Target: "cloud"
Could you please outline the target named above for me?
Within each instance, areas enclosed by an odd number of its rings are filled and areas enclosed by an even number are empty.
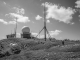
[[[80,14],[80,8],[79,10],[80,6],[80,0],[78,0],[74,3],[76,4],[75,7],[75,8],[79,8],[77,9],[75,10],[78,11]]]
[[[9,21],[8,24],[16,24],[16,21]]]
[[[0,19],[0,22],[6,25],[12,24],[16,24],[16,22],[14,21],[10,21],[8,22],[2,19]]]
[[[38,15],[34,18],[37,20],[41,20],[43,18],[39,15]]]
[[[8,3],[4,2],[2,3],[5,5]]]
[[[75,24],[76,23],[72,22],[71,25]]]
[[[58,35],[63,31],[59,30],[54,30],[56,31],[49,31],[50,36],[53,37]],[[32,31],[32,35],[36,37],[37,35],[38,35],[38,39],[39,38],[44,38],[44,35],[39,35],[38,34],[38,33],[33,33]],[[46,38],[48,38],[49,37],[47,33]]]
[[[37,36],[37,38],[44,38],[44,35],[38,35],[38,33],[32,32],[31,34],[32,34],[32,36],[36,37]],[[37,35],[38,35],[38,36]]]
[[[10,21],[8,22],[2,19],[0,19],[0,22],[6,25],[12,24],[16,24],[16,22],[14,21]]]
[[[8,22],[11,24],[13,23],[14,25],[16,20],[14,19],[17,19],[17,22],[23,23],[30,22],[29,17],[25,16],[24,17],[25,11],[23,8],[13,7],[11,10],[15,12],[13,13],[4,14],[6,15],[4,16],[11,17],[13,21]]]
[[[6,20],[0,19],[0,23],[1,21],[2,23],[7,25],[9,23],[5,21]]]
[[[57,30],[53,31],[49,31],[49,32],[52,38],[53,37],[58,35],[63,31],[60,30]]]
[[[38,38],[44,38],[44,35],[38,35],[37,39]],[[47,37],[46,36],[46,38],[47,38]]]
[[[80,0],[78,0],[75,2],[76,6],[74,7],[79,8],[80,8]]]
[[[44,38],[44,35],[38,35],[38,33],[32,32],[31,34],[32,34],[32,36],[36,37],[37,36],[37,38]],[[38,36],[37,35],[38,35]]]
[[[39,34],[38,33],[32,32],[31,35],[35,37]]]
[[[50,20],[45,21],[48,23],[50,23]]]
[[[72,16],[75,12],[75,10],[71,8],[70,7],[66,8],[65,7],[54,4],[53,4],[46,2],[45,4],[46,9],[47,7],[46,13],[47,13],[46,17],[47,19],[51,18],[59,21],[59,22],[63,22],[68,24],[69,22],[70,24],[73,17]],[[43,5],[44,7],[44,4],[42,4]]]
[[[15,20],[15,18],[17,18],[17,22],[23,23],[30,22],[29,17],[28,17],[21,15],[14,13],[10,13],[5,15],[8,15],[13,18],[14,22]]]
[[[13,8],[17,14],[21,14],[21,15],[25,14],[25,10],[22,8],[13,7]]]

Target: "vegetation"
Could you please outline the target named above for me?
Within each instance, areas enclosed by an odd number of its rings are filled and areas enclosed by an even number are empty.
[[[31,39],[28,39],[24,38],[26,39],[20,38],[15,38],[13,39],[4,39],[0,41],[0,60],[80,60],[80,41],[79,40],[77,41],[71,41],[68,39],[69,40],[64,40],[64,45],[63,45],[61,40],[53,40],[49,41],[48,38],[46,42],[42,39],[43,40],[38,39],[40,40],[36,39],[35,40]]]

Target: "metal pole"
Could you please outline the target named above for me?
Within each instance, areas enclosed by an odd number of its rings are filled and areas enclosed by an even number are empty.
[[[17,26],[17,19],[16,17],[16,22],[15,33],[15,38],[16,38]]]
[[[39,35],[44,28],[43,26],[43,28],[36,37]]]
[[[45,2],[44,5],[44,36],[46,42],[46,19],[45,8]]]

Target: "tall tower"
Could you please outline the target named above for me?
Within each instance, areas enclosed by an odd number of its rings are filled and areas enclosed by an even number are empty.
[[[45,4],[44,2],[44,27],[42,29],[36,37],[42,32],[43,29],[44,31],[44,38],[46,42],[46,33],[47,33],[51,41],[51,37],[46,27],[46,14],[45,10],[46,12]]]
[[[44,38],[46,42],[46,13],[45,10],[46,12],[45,7],[45,2],[44,5]]]

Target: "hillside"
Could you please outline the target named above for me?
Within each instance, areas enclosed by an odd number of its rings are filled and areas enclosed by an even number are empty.
[[[80,42],[78,41],[79,42],[75,41],[64,41],[65,43],[66,44],[62,45],[62,41],[58,40],[53,40],[53,42],[52,42],[48,40],[47,41],[41,40],[27,39],[19,38],[15,38],[13,39],[6,39],[0,40],[0,60],[80,60],[80,43],[79,45]]]

